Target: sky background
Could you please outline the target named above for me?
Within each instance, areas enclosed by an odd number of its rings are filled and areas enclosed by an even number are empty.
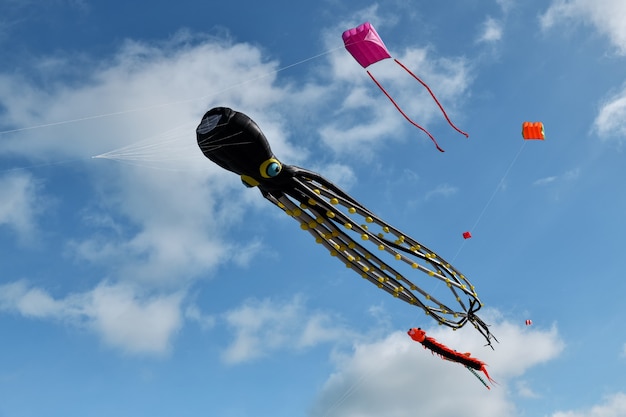
[[[0,417],[92,416],[347,417],[387,416],[472,417],[613,417],[626,415],[626,342],[624,281],[626,93],[626,4],[621,0],[472,0],[439,2],[273,1],[143,3],[96,0],[0,0]],[[343,188],[377,215],[437,252],[470,278],[485,306],[481,315],[499,341],[491,351],[473,327],[454,332],[368,283],[344,267],[255,189],[242,188],[239,178],[204,159],[196,144],[195,129],[202,115],[213,106],[227,106],[246,113],[260,125],[280,161],[314,170]],[[455,123],[470,135],[468,140],[450,127],[424,89],[389,59],[369,68],[414,119],[430,130],[446,153],[439,153],[427,137],[405,121],[342,46],[341,33],[366,21],[373,23],[391,53],[430,85]],[[497,384],[489,391],[460,365],[441,360],[408,338],[406,329],[419,326],[444,344],[484,360]],[[520,134],[523,121],[542,121],[547,140],[524,142]],[[425,290],[441,291],[423,276]]]

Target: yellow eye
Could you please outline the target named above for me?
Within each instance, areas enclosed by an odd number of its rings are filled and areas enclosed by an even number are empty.
[[[275,177],[279,174],[282,169],[281,163],[275,158],[271,158],[262,163],[260,167],[260,173],[263,178],[271,178]]]

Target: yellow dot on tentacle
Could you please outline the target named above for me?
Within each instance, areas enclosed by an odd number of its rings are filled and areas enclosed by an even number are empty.
[[[348,243],[348,248],[353,249],[356,247],[356,243],[352,241]]]
[[[335,213],[331,211],[327,211],[326,215],[330,218],[331,218],[331,219],[335,217]]]
[[[370,237],[366,234],[362,234],[361,237],[362,240],[368,240],[369,238]]]
[[[377,237],[382,238],[384,238],[384,234],[383,233],[379,233],[378,232]]]
[[[279,208],[284,209],[285,209],[285,205],[283,203],[279,202],[277,204]]]
[[[333,205],[337,205],[339,202],[337,198],[332,198],[331,200],[330,198],[330,203]]]
[[[397,253],[394,256],[395,259],[397,260],[401,260],[402,258],[401,254]]]
[[[354,261],[355,258],[351,255],[350,254],[347,258],[349,262],[350,260],[350,262]]]
[[[293,211],[293,216],[297,217],[301,215],[302,215],[302,211],[298,208],[295,208]]]
[[[320,224],[323,224],[325,220],[323,217],[319,216],[316,218],[316,222]]]
[[[332,237],[338,237],[340,234],[341,233],[337,230],[333,230],[331,234]]]
[[[390,230],[388,226],[384,226],[382,230],[384,231],[382,232],[389,233],[390,231]]]
[[[435,274],[433,271],[429,270],[428,273],[429,276],[434,276]]]
[[[315,239],[316,243],[320,244],[325,240],[321,238],[323,237],[318,237]]]
[[[316,200],[315,200],[311,198],[308,201],[309,205],[314,206],[317,204]]]
[[[365,219],[365,220],[367,223],[371,223],[373,222],[373,218],[371,216],[367,216]]]
[[[352,229],[352,225],[350,223],[346,223],[345,222],[344,227],[348,229]]]
[[[428,300],[432,299],[431,298],[431,296],[430,295],[426,295],[425,299],[426,298]]]
[[[365,255],[365,259],[367,260],[371,259],[372,255],[373,254],[367,253]]]
[[[317,222],[314,220],[312,220],[308,222],[309,227],[313,229],[314,228],[317,226]]]
[[[413,290],[417,290],[417,286],[413,284],[411,284],[410,289]]]
[[[340,250],[341,246],[338,244],[336,243],[333,245],[334,249],[339,250]]]
[[[354,207],[350,207],[348,210],[348,212],[352,214],[356,213],[356,209]]]
[[[321,194],[321,191],[318,189],[313,189],[313,192],[319,195]]]
[[[290,210],[285,210],[285,213],[290,216],[293,216],[293,212]]]
[[[309,228],[308,224],[304,223],[301,223],[300,228],[303,230],[308,230]]]
[[[330,253],[330,255],[334,257],[338,255],[338,252],[335,250],[331,250]]]
[[[368,229],[367,225],[363,224],[362,223],[361,228],[365,229],[363,230],[368,230]]]
[[[306,204],[302,203],[300,203],[299,206],[301,209],[305,210],[309,207]]]
[[[370,268],[367,266],[363,266],[362,269],[363,272],[369,272]]]
[[[379,246],[378,244],[378,248],[379,250],[383,250],[385,249],[384,245],[380,244]]]
[[[411,264],[411,266],[413,269],[417,269],[419,266],[418,264],[414,262],[414,263]]]
[[[405,241],[405,237],[403,235],[399,235],[401,236],[398,236],[398,240],[401,242],[404,242]]]

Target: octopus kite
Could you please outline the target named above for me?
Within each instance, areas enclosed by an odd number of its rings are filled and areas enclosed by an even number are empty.
[[[465,276],[431,250],[376,216],[351,196],[317,173],[294,166],[281,163],[274,155],[265,136],[256,123],[244,114],[225,107],[218,107],[210,110],[204,115],[196,131],[198,144],[204,155],[219,166],[240,176],[245,186],[258,188],[264,197],[297,221],[302,229],[309,233],[335,257],[366,280],[400,300],[420,308],[442,325],[457,329],[469,322],[484,336],[489,344],[492,338],[487,326],[476,314],[482,306],[474,287]],[[426,275],[416,274],[423,282],[407,278],[419,270]],[[431,284],[432,294],[421,288],[426,284]],[[450,303],[441,298],[446,295]]]
[[[401,108],[391,96],[367,68],[375,63],[392,57],[382,40],[374,28],[368,21],[356,27],[345,31],[342,35],[344,43],[346,49],[361,66],[366,69],[367,74],[392,103],[395,107],[406,120],[429,136],[439,151],[444,152],[439,146],[430,132],[412,120]],[[466,137],[470,136],[455,126],[449,118],[443,107],[439,102],[430,87],[397,59],[393,58],[394,62],[397,64],[416,80],[425,87],[438,106],[451,127]]]

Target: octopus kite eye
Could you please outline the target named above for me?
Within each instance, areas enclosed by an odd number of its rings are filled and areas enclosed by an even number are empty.
[[[260,174],[265,178],[271,178],[275,177],[280,173],[282,169],[282,165],[277,159],[271,158],[261,164],[260,169]]]

